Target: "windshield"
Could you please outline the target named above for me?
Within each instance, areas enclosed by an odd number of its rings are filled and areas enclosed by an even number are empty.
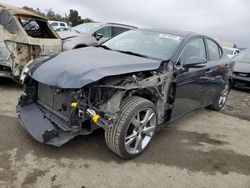
[[[72,28],[72,30],[77,32],[80,33],[91,33],[93,31],[98,27],[100,26],[96,23],[83,23],[85,24],[81,24],[76,26]]]
[[[250,64],[250,51],[246,50],[244,51],[242,51],[237,55],[233,58],[233,60],[239,62],[246,63]]]
[[[172,54],[182,39],[182,37],[168,34],[148,31],[134,30],[130,31],[128,31],[117,36],[104,43],[103,45],[112,50],[114,50],[124,52],[128,52],[136,54],[139,54],[143,56],[165,60],[169,59]]]

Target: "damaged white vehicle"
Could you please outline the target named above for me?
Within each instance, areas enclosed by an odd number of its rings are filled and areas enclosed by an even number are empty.
[[[9,77],[18,80],[23,69],[28,62],[32,60],[41,56],[47,55],[51,55],[56,54],[62,51],[62,42],[58,35],[52,30],[48,24],[47,19],[42,17],[35,13],[23,9],[8,5],[4,4],[0,4],[0,76],[5,77]]]

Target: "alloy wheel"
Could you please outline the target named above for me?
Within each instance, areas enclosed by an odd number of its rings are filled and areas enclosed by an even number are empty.
[[[140,110],[132,119],[129,126],[128,127],[125,139],[125,147],[128,153],[132,154],[136,154],[143,150],[149,143],[152,138],[153,134],[154,134],[157,122],[156,119],[156,115],[155,111],[151,108],[145,108],[147,109]]]

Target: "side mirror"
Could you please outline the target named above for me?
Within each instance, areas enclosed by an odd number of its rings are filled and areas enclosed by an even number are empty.
[[[94,36],[98,42],[101,38],[103,38],[103,34],[99,33],[95,33]]]
[[[202,68],[206,66],[207,62],[208,61],[204,58],[193,56],[188,58],[183,66],[187,68]]]

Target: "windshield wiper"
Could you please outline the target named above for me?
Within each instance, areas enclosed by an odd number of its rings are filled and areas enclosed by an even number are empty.
[[[141,54],[130,51],[128,51],[116,50],[116,51],[127,54],[136,56],[146,58],[150,58],[148,56]]]

